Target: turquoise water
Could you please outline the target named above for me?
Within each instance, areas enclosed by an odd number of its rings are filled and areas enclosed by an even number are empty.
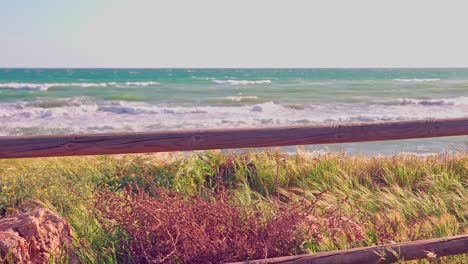
[[[284,125],[329,124],[343,122],[363,122],[455,117],[468,117],[468,69],[0,69],[0,135],[22,135],[41,134],[173,130],[204,128],[263,127]],[[400,152],[428,153],[457,150],[467,150],[467,137],[454,137],[442,139],[410,140],[388,142],[345,144],[311,147],[317,150],[344,150],[349,152],[393,154]]]
[[[42,97],[55,98],[67,98],[79,96],[88,96],[98,100],[111,100],[114,96],[121,95],[122,99],[143,101],[160,104],[209,105],[219,105],[228,104],[230,100],[223,100],[227,96],[257,96],[257,101],[264,102],[274,101],[279,103],[288,102],[308,103],[313,102],[363,102],[384,99],[396,99],[404,97],[419,99],[448,98],[467,95],[468,81],[468,69],[462,69],[67,69],[0,69],[0,85],[10,84],[10,88],[20,89],[0,89],[1,100],[5,101],[17,99]],[[146,89],[132,89],[139,85]],[[28,84],[36,84],[36,86],[23,87]],[[45,89],[49,93],[38,93]],[[125,84],[133,81],[134,86]],[[107,85],[105,90],[102,85]]]

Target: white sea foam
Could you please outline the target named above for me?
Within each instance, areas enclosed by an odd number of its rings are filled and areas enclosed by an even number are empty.
[[[133,131],[218,128],[239,127],[258,127],[288,125],[317,124],[328,124],[346,122],[362,122],[438,118],[463,117],[468,116],[468,97],[448,99],[438,99],[455,103],[428,103],[422,102],[417,99],[405,99],[409,103],[383,104],[355,103],[323,103],[305,104],[300,108],[294,108],[271,102],[250,105],[234,106],[173,106],[157,105],[141,102],[113,101],[95,101],[91,98],[82,97],[57,104],[46,104],[50,101],[19,101],[7,103],[0,103],[0,135],[15,135],[24,133],[32,128],[37,128],[40,133],[53,133],[60,131],[71,133]]]
[[[159,84],[156,82],[113,82],[91,83],[22,83],[12,82],[10,83],[0,83],[0,88],[13,89],[27,89],[41,91],[46,91],[50,88],[55,87],[79,87],[83,88],[94,87],[115,87],[119,88],[130,87],[145,87]]]
[[[271,84],[271,80],[213,80],[213,82],[217,84],[232,85],[243,85],[260,84]]]
[[[46,91],[51,87],[50,84],[44,84],[24,83],[0,83],[0,88],[17,89],[27,89],[41,91]]]
[[[230,100],[232,101],[235,102],[247,101],[256,100],[259,98],[256,96],[228,96],[224,98]]]
[[[153,82],[150,81],[146,82],[131,82],[117,83],[116,87],[128,87],[126,86],[133,87],[143,87],[156,85],[160,84],[157,82]]]
[[[386,102],[387,104],[394,105],[416,105],[431,106],[435,106],[440,105],[438,106],[449,105],[467,105],[468,107],[468,97],[456,97],[458,98],[436,99],[423,99],[401,98],[394,101],[390,101]]]
[[[436,82],[441,81],[440,79],[436,78],[432,78],[422,79],[414,78],[412,79],[393,79],[393,81],[400,82],[411,83],[415,83],[432,82]]]

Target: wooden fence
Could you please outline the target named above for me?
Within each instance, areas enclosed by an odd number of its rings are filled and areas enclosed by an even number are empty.
[[[282,257],[233,263],[230,264],[259,264],[263,263],[278,264],[326,264],[330,263],[351,264],[374,263],[392,263],[401,261],[405,261],[421,259],[434,259],[437,257],[460,254],[468,252],[468,235],[460,235],[451,237],[413,241],[387,245],[366,247],[317,253]]]
[[[308,126],[262,128],[199,130],[150,132],[140,133],[116,133],[69,135],[0,137],[0,158],[16,158],[113,154],[161,152],[217,149],[263,147],[355,142],[435,137],[468,135],[468,116],[467,118],[432,120],[424,120],[374,123],[357,123],[337,125]]]

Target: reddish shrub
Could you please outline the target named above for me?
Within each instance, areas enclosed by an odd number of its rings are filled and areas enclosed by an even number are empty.
[[[125,196],[120,196],[110,191],[101,192],[97,206],[105,218],[112,220],[129,238],[122,245],[130,252],[135,262],[140,263],[172,263],[176,262],[191,263],[218,263],[272,257],[302,253],[302,245],[304,241],[320,240],[321,236],[317,222],[322,222],[311,216],[315,207],[315,203],[298,202],[294,205],[272,204],[272,216],[268,216],[254,207],[240,206],[230,201],[224,191],[205,199],[199,195],[188,195],[166,190],[160,187],[154,187],[151,195],[135,187],[126,189]],[[334,220],[333,228],[339,228],[338,220]]]

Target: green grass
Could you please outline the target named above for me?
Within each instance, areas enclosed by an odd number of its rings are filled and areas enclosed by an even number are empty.
[[[155,183],[172,190],[192,194],[203,194],[220,187],[217,178],[221,177],[232,198],[242,204],[254,205],[262,210],[268,210],[268,203],[278,199],[286,203],[291,203],[301,198],[311,199],[322,193],[318,206],[320,210],[333,210],[364,227],[365,240],[349,244],[346,239],[329,239],[327,233],[320,243],[305,242],[304,246],[311,252],[315,252],[394,242],[449,236],[468,233],[468,153],[446,154],[427,157],[405,156],[371,158],[341,154],[332,154],[317,156],[298,150],[297,155],[288,155],[275,151],[266,151],[251,153],[223,154],[219,152],[199,152],[188,154],[127,155],[0,160],[0,215],[7,215],[35,205],[48,207],[61,215],[70,222],[74,231],[74,250],[83,263],[114,263],[127,256],[120,245],[123,236],[117,231],[105,231],[98,220],[94,206],[96,194],[100,188],[107,188],[119,194],[128,183],[135,183],[146,189]],[[462,263],[468,260],[466,254],[438,259],[439,263]]]

